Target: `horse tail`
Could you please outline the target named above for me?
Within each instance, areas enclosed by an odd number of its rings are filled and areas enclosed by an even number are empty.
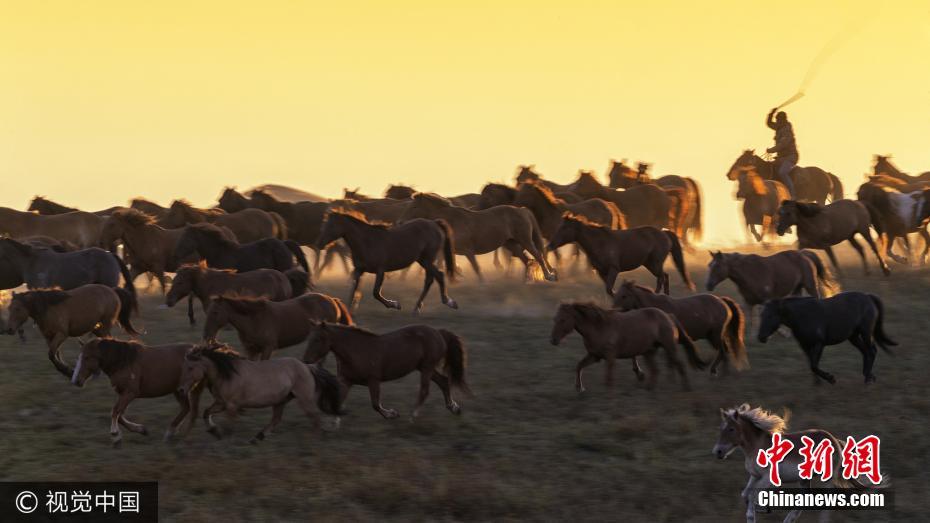
[[[441,229],[444,235],[443,246],[443,257],[447,274],[450,281],[455,281],[458,270],[456,266],[456,261],[454,249],[454,234],[450,224],[445,220],[436,218],[435,222]]]
[[[293,268],[283,273],[290,283],[292,292],[290,297],[296,297],[305,294],[308,290],[312,290],[313,286],[308,274],[301,269]]]
[[[888,488],[891,484],[891,476],[887,474],[882,474],[881,482],[877,484],[867,485],[855,478],[845,479],[842,474],[835,474],[830,483],[839,488],[862,490],[868,490]],[[836,456],[841,456],[844,445],[837,437],[826,431],[822,431],[826,433],[834,447]]]
[[[665,230],[664,231],[671,243],[670,252],[672,256],[675,267],[680,274],[684,282],[691,291],[695,290],[695,285],[688,274],[686,268],[681,245],[678,237],[673,231]]]
[[[671,187],[662,189],[665,193],[670,201],[667,220],[670,228],[677,234],[679,233],[684,234],[684,219],[687,213],[688,202],[686,196],[686,190],[679,187]]]
[[[355,323],[349,310],[345,303],[341,299],[333,297],[335,304],[339,311],[339,319],[337,323],[350,326],[355,325]]]
[[[843,185],[840,179],[832,173],[827,172],[827,174],[830,179],[832,183],[831,194],[831,201],[835,202],[844,198],[844,194]]]
[[[816,271],[815,276],[822,295],[821,298],[826,298],[834,295],[840,291],[840,286],[832,274],[815,252],[807,250],[801,250],[801,254],[809,259],[813,264]]]
[[[734,363],[735,367],[740,371],[748,366],[748,358],[744,339],[745,331],[745,315],[740,306],[731,298],[724,296],[718,297],[723,301],[731,313],[731,317],[724,330],[724,339]]]
[[[276,212],[269,212],[269,214],[275,223],[278,231],[277,238],[285,241],[288,237],[288,230],[286,222],[282,216]]]
[[[315,381],[315,389],[317,397],[317,406],[323,412],[330,415],[337,416],[346,414],[341,410],[340,393],[340,384],[337,378],[331,373],[324,368],[317,365],[307,364]]]
[[[119,323],[125,331],[131,335],[138,336],[142,334],[134,328],[131,322],[131,315],[136,301],[133,295],[125,289],[121,288],[114,288],[113,290],[118,296],[120,307],[117,319]]]
[[[686,178],[687,181],[693,185],[695,193],[695,198],[694,219],[691,225],[692,227],[692,233],[694,241],[699,242],[703,239],[702,195],[700,188],[696,181],[690,178]]]
[[[130,298],[130,306],[129,310],[134,311],[138,311],[138,302],[137,295],[132,276],[125,262],[114,253],[109,253],[116,261],[119,267],[120,272],[125,281],[123,288]]]
[[[297,242],[293,240],[282,240],[285,245],[292,253],[303,270],[307,275],[308,282],[312,281],[312,275],[306,256]]]
[[[444,366],[444,371],[452,384],[471,397],[472,393],[465,379],[465,373],[467,365],[467,352],[460,337],[445,329],[438,329],[446,345],[446,352]]]
[[[702,370],[707,367],[707,362],[703,361],[698,355],[696,346],[677,317],[673,314],[667,315],[672,319],[677,333],[678,342],[684,349],[690,365],[695,369]]]
[[[888,346],[897,346],[898,344],[885,333],[883,324],[884,320],[884,306],[882,301],[878,296],[871,294],[867,294],[871,299],[877,308],[878,314],[874,332],[877,343],[885,352],[891,354],[891,351]]]
[[[876,233],[880,236],[884,234],[884,229],[882,216],[881,212],[873,202],[860,199],[859,201],[865,206],[868,212],[872,227],[875,229]]]

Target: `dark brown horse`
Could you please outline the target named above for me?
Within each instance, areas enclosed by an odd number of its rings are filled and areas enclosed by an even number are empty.
[[[221,269],[233,269],[240,273],[263,268],[267,268],[285,272],[298,265],[309,277],[310,270],[305,256],[299,245],[294,240],[281,240],[274,238],[267,238],[254,242],[242,244],[228,239],[217,226],[207,223],[199,223],[186,226],[178,239],[174,255],[179,259],[185,259],[195,253],[205,260],[210,267]]]
[[[528,272],[530,268],[530,259],[524,254],[525,250],[539,266],[547,280],[554,281],[557,277],[545,257],[545,245],[539,225],[530,210],[511,206],[499,206],[480,211],[474,211],[453,205],[447,200],[434,194],[418,193],[410,203],[400,220],[402,222],[417,218],[442,220],[448,223],[455,235],[455,253],[466,257],[477,275],[481,278],[481,272],[475,256],[492,252],[502,247],[506,248],[526,265]]]
[[[274,301],[282,301],[303,293],[306,287],[305,280],[297,284],[304,284],[300,293],[295,294],[288,276],[279,271],[271,269],[262,269],[241,273],[226,269],[209,269],[204,263],[184,265],[177,270],[171,289],[166,296],[165,306],[172,307],[186,296],[197,296],[205,312],[214,296],[227,295],[236,295],[248,297],[265,297]],[[189,323],[195,325],[193,307],[189,307]]]
[[[416,192],[419,192],[414,188],[409,186],[392,184],[387,187],[384,194],[384,197],[393,199],[404,200],[411,199]]]
[[[884,175],[894,177],[907,183],[930,182],[930,171],[924,172],[916,176],[909,175],[899,170],[890,160],[890,156],[874,155],[873,175]]]
[[[98,246],[100,231],[104,218],[88,212],[78,211],[52,215],[42,215],[31,212],[24,212],[0,206],[0,234],[15,238],[21,238],[37,236],[44,236],[67,242],[82,248]]]
[[[70,378],[73,371],[61,358],[60,347],[67,339],[92,333],[99,337],[109,336],[112,326],[118,322],[130,335],[139,335],[129,319],[134,306],[134,299],[122,289],[113,289],[104,285],[91,284],[68,290],[39,290],[22,293],[14,293],[9,310],[7,333],[21,332],[23,325],[32,318],[45,339],[48,347],[48,358],[59,372]]]
[[[681,219],[687,211],[685,207],[687,203],[684,198],[684,190],[677,188],[664,189],[654,184],[642,184],[623,190],[618,190],[602,185],[590,171],[580,171],[578,180],[569,186],[571,191],[584,198],[600,198],[614,203],[625,216],[628,227],[652,226],[658,228],[669,228],[678,232],[681,228]]]
[[[703,294],[680,298],[673,298],[663,294],[656,294],[652,290],[631,281],[623,281],[613,299],[613,307],[626,311],[650,307],[655,307],[675,316],[681,323],[692,340],[706,339],[716,350],[718,355],[711,367],[711,374],[717,374],[717,366],[722,362],[726,365],[731,359],[736,369],[743,369],[748,363],[744,341],[745,327],[744,314],[737,303],[729,297]]]
[[[528,208],[535,216],[544,237],[550,238],[558,228],[561,223],[563,214],[567,212],[582,216],[599,225],[613,229],[626,229],[625,218],[615,204],[598,198],[589,199],[576,203],[569,203],[559,198],[546,186],[538,182],[531,181],[521,184],[517,189],[513,202],[515,206]]]
[[[843,188],[842,183],[836,176],[817,167],[804,167],[796,166],[789,174],[794,185],[795,193],[792,197],[801,201],[825,204],[828,197],[834,202],[841,200],[843,196]],[[730,180],[737,180],[741,172],[752,170],[759,174],[764,180],[777,180],[777,161],[767,161],[755,154],[753,150],[746,149],[736,160],[728,171],[726,176]]]
[[[342,300],[322,294],[310,293],[290,299],[276,302],[263,298],[253,298],[226,296],[214,296],[207,311],[203,335],[203,340],[213,343],[220,329],[230,324],[236,331],[244,349],[252,359],[269,359],[275,350],[292,346],[305,341],[310,330],[310,320],[327,321],[349,325],[354,323],[350,313]]]
[[[738,183],[737,198],[743,200],[743,206],[742,211],[745,225],[757,242],[762,242],[767,235],[770,239],[777,236],[777,216],[779,207],[782,201],[790,198],[790,194],[786,186],[780,182],[771,180],[765,180],[754,171],[745,171],[738,176]],[[760,226],[762,231],[757,231],[756,226]]]
[[[628,189],[646,183],[653,183],[663,188],[677,188],[683,190],[686,202],[684,215],[680,217],[682,222],[682,242],[688,244],[690,240],[701,241],[703,232],[702,201],[700,187],[693,178],[674,175],[666,175],[654,180],[646,172],[647,164],[639,164],[642,171],[634,169],[622,163],[612,159],[608,171],[609,187],[617,189]]]
[[[0,256],[0,290],[12,289],[20,286],[25,283],[23,270],[18,264],[4,256]],[[77,250],[77,248],[69,243],[42,236],[21,238],[20,243],[34,247],[45,248],[62,253]]]
[[[890,274],[890,269],[876,246],[870,233],[871,217],[869,211],[863,203],[855,200],[840,200],[824,206],[787,200],[783,202],[779,209],[777,231],[779,235],[784,235],[789,227],[796,226],[800,249],[811,248],[825,250],[836,271],[841,272],[832,249],[833,245],[846,241],[851,244],[861,257],[865,274],[870,274],[862,247],[855,238],[856,234],[862,236],[875,254],[882,272],[886,275]]]
[[[655,362],[655,355],[660,347],[665,351],[668,365],[677,370],[686,390],[688,386],[687,374],[676,354],[676,345],[681,344],[692,368],[703,369],[707,364],[698,357],[696,348],[682,325],[675,317],[655,308],[650,307],[626,312],[602,308],[589,303],[567,303],[560,305],[554,318],[550,340],[553,345],[557,345],[574,330],[582,336],[587,355],[577,364],[575,386],[577,392],[585,392],[581,374],[585,367],[602,360],[606,363],[605,381],[608,387],[613,386],[613,368],[617,358],[631,358],[634,372],[640,381],[645,378],[636,361],[636,356],[645,356],[649,373],[647,387],[651,389],[655,385],[658,368]]]
[[[429,392],[430,382],[434,382],[443,392],[447,409],[458,416],[462,410],[453,398],[453,386],[470,395],[470,390],[466,382],[467,352],[461,339],[450,331],[423,325],[410,325],[381,335],[355,326],[330,325],[324,322],[315,325],[309,338],[304,358],[305,363],[318,363],[331,351],[337,358],[338,377],[341,387],[340,405],[344,402],[352,385],[368,386],[372,406],[377,413],[388,419],[398,417],[397,411],[383,407],[381,403],[380,388],[382,382],[397,380],[415,371],[420,373],[419,394],[411,417],[416,417]]]
[[[203,386],[198,384],[182,394],[179,389],[185,355],[194,345],[186,343],[147,346],[137,342],[100,338],[84,344],[71,377],[71,382],[80,387],[101,372],[105,373],[118,396],[111,413],[110,435],[114,446],[121,446],[122,435],[119,426],[123,426],[129,431],[147,435],[145,426],[129,421],[124,415],[130,403],[137,398],[154,398],[173,395],[181,409],[172,421],[163,437],[167,441],[177,434],[180,424],[191,414],[185,433],[194,425],[199,409],[199,399]]]
[[[678,271],[687,287],[693,290],[694,286],[687,272],[681,247],[676,235],[670,231],[663,231],[653,227],[640,227],[624,230],[613,230],[593,223],[582,217],[566,213],[563,218],[562,223],[550,242],[549,249],[555,249],[570,242],[577,242],[604,283],[607,295],[614,296],[613,290],[616,279],[621,272],[632,270],[642,266],[651,272],[657,279],[656,292],[663,291],[669,294],[669,277],[664,268],[664,264],[670,253]]]
[[[251,208],[229,213],[220,208],[206,209],[196,208],[184,200],[175,200],[171,205],[167,213],[159,219],[159,225],[170,229],[181,228],[188,224],[202,223],[206,222],[230,229],[239,241],[245,243],[271,238],[287,239],[287,226],[280,216],[255,208]]]
[[[143,198],[135,198],[130,201],[130,208],[136,209],[157,219],[158,219],[165,215],[168,211],[168,209],[156,203]]]
[[[528,181],[536,181],[545,185],[551,189],[554,193],[572,192],[574,184],[563,185],[545,179],[535,171],[535,165],[519,165],[516,177],[516,184],[524,183]]]
[[[747,307],[748,318],[751,322],[754,307],[762,304],[769,300],[800,294],[804,291],[814,297],[828,297],[839,291],[839,287],[816,254],[807,250],[796,251],[790,250],[776,253],[769,256],[761,256],[754,254],[711,252],[706,285],[707,291],[711,292],[723,281],[729,279],[735,284]]]
[[[452,229],[446,221],[416,219],[394,226],[368,222],[363,216],[348,210],[333,209],[329,213],[318,240],[324,245],[343,238],[350,247],[354,269],[352,273],[353,283],[350,298],[351,308],[356,309],[361,296],[357,288],[364,273],[374,273],[376,277],[372,295],[387,308],[401,309],[398,301],[385,299],[381,292],[386,273],[403,269],[415,263],[419,264],[425,271],[424,287],[413,311],[418,312],[434,280],[438,282],[442,303],[454,309],[458,308],[457,303],[449,297],[446,291],[445,274],[436,265],[437,258],[442,254],[450,280],[454,279],[456,268],[454,252],[455,244]]]
[[[315,429],[321,428],[319,411],[339,417],[339,385],[335,377],[321,367],[305,364],[295,358],[286,357],[265,361],[252,361],[245,359],[226,345],[197,346],[187,352],[182,368],[179,390],[187,394],[201,383],[206,383],[215,401],[203,413],[208,432],[220,440],[221,433],[211,417],[214,413],[224,412],[234,418],[243,409],[272,407],[272,420],[249,441],[255,445],[269,435],[282,419],[284,406],[295,398],[299,407],[310,419]],[[339,421],[337,417],[334,422],[337,428]]]

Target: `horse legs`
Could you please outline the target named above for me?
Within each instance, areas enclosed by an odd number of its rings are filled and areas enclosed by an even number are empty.
[[[414,418],[418,417],[420,409],[428,396],[431,378],[434,371],[432,368],[425,370],[420,372],[420,384],[416,403],[411,415]]]
[[[605,365],[605,386],[611,389],[614,385],[614,367],[616,360],[616,355],[612,353],[608,353],[604,355]]]
[[[148,435],[148,432],[144,425],[130,421],[123,415],[121,415],[118,420],[119,424],[131,432],[138,433],[144,435]]]
[[[423,288],[414,308],[414,314],[419,314],[422,308],[422,305],[435,278],[433,270],[425,264],[421,263],[425,271],[424,282]]]
[[[924,241],[924,249],[921,254],[919,260],[919,265],[926,265],[927,261],[928,252],[930,252],[930,235],[926,228],[922,228],[919,232]]]
[[[668,339],[662,340],[661,344],[665,353],[668,367],[677,371],[682,381],[683,389],[686,391],[690,390],[690,386],[686,369],[676,354],[677,344],[673,336],[669,336]]]
[[[884,275],[890,275],[890,270],[886,262],[882,257],[870,233],[868,228],[866,228],[858,233],[862,235],[878,259],[879,265]]]
[[[461,413],[461,410],[459,406],[454,400],[452,390],[448,378],[438,373],[433,373],[431,379],[441,390],[444,396],[446,407],[451,412],[457,415]]]
[[[822,356],[824,345],[821,343],[815,343],[815,344],[804,347],[806,353],[807,353],[811,370],[819,377],[832,384],[836,383],[835,377],[831,374],[819,368],[819,362]]]
[[[350,306],[353,311],[357,309],[359,302],[361,298],[361,295],[358,289],[363,272],[356,268],[352,271],[352,279],[353,281],[349,299],[350,303]]]
[[[60,351],[60,347],[67,338],[66,334],[60,332],[55,334],[53,338],[47,341],[48,347],[48,358],[59,372],[70,379],[73,373],[73,369],[62,361]]]
[[[188,397],[178,392],[174,392],[174,396],[181,408],[181,410],[172,421],[165,433],[164,437],[164,441],[170,441],[172,437],[176,434],[179,426],[187,416],[191,409],[190,401]]]
[[[652,260],[646,267],[657,279],[656,287],[654,291],[656,294],[663,292],[664,288],[664,294],[669,295],[669,276],[664,270],[662,261]]]
[[[656,350],[653,348],[643,356],[646,362],[647,372],[647,378],[645,383],[645,387],[648,391],[654,389],[657,381],[658,369],[655,359]]]
[[[832,247],[827,247],[824,249],[829,259],[837,274],[841,276],[844,275],[838,264],[835,254],[832,249]]]
[[[221,412],[225,409],[224,403],[220,401],[214,401],[214,403],[204,410],[203,416],[205,424],[207,424],[207,431],[217,439],[222,439],[222,433],[213,421],[213,414]]]
[[[614,288],[616,279],[619,275],[619,271],[615,268],[611,267],[608,270],[606,274],[602,275],[602,277],[605,287],[608,296],[613,297],[614,295]]]
[[[396,410],[384,408],[381,404],[380,393],[380,382],[376,379],[369,379],[368,382],[369,393],[370,393],[371,404],[375,411],[382,415],[385,419],[390,419],[398,417],[398,414]]]
[[[639,382],[644,381],[645,375],[640,367],[638,363],[637,357],[631,357],[632,369],[636,377]]]
[[[727,346],[723,336],[723,331],[727,328],[727,324],[725,324],[721,327],[720,332],[715,332],[708,340],[717,351],[717,355],[710,368],[710,373],[713,377],[718,375],[717,368],[719,364],[724,363],[725,368],[728,360],[726,355]]]
[[[121,445],[122,435],[119,428],[119,421],[129,404],[134,398],[134,396],[127,393],[122,393],[118,398],[116,403],[111,411],[111,421],[110,432],[112,445],[115,447],[119,447]]]
[[[269,423],[254,436],[250,441],[251,444],[256,444],[264,440],[266,436],[272,433],[273,429],[279,424],[283,416],[284,408],[289,399],[272,406],[272,418]]]
[[[508,240],[509,248],[516,253],[525,249],[541,267],[543,271],[545,279],[549,281],[557,281],[557,276],[551,265],[549,264],[544,251],[545,247],[537,247],[532,240],[532,238],[528,238],[523,241]]]
[[[580,393],[585,392],[585,388],[583,384],[582,375],[584,368],[596,362],[601,358],[589,353],[577,363],[576,367],[575,386],[577,392]]]
[[[439,286],[440,292],[441,302],[449,307],[453,309],[458,309],[457,302],[448,296],[446,284],[445,275],[434,263],[431,267],[433,275]]]
[[[750,232],[755,239],[756,241],[761,243],[763,239],[763,237],[756,229],[756,224],[752,223],[751,222],[748,226]],[[763,232],[765,232],[764,230],[763,228]]]
[[[374,298],[388,308],[391,308],[399,310],[401,309],[399,302],[394,300],[389,300],[384,297],[381,292],[385,277],[385,272],[379,269],[376,273],[376,277],[372,293]]]
[[[864,251],[862,247],[855,238],[856,237],[852,236],[847,240],[850,243],[860,256],[862,262],[864,273],[869,276],[869,271],[865,256]]]
[[[479,282],[483,283],[484,279],[479,265],[474,253],[465,255],[477,277]]]
[[[863,373],[866,384],[876,381],[875,377],[872,370],[877,352],[872,336],[861,332],[856,332],[848,340],[862,353],[863,359]]]
[[[189,325],[194,326],[196,322],[194,314],[193,297],[193,293],[188,295],[188,311]]]

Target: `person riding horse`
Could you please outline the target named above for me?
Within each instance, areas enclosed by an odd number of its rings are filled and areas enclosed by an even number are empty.
[[[767,126],[775,131],[775,145],[767,149],[767,153],[775,153],[777,165],[777,173],[779,180],[786,185],[792,195],[795,194],[794,184],[790,176],[791,171],[797,166],[799,157],[792,125],[788,120],[785,112],[774,108],[768,113],[766,122]]]

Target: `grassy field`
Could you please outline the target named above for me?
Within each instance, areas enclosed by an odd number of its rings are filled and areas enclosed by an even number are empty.
[[[159,437],[176,411],[174,399],[139,400],[130,407],[130,419],[147,424],[152,436],[125,433],[121,450],[109,447],[109,411],[115,398],[104,377],[78,390],[52,369],[36,331],[29,330],[26,345],[9,335],[0,339],[0,477],[4,480],[157,480],[160,484],[160,515],[164,521],[260,520],[519,520],[741,521],[745,510],[738,495],[746,480],[741,453],[721,462],[711,456],[719,419],[718,408],[746,402],[775,409],[791,408],[793,428],[821,427],[841,436],[881,435],[883,469],[894,477],[895,512],[836,513],[834,521],[925,520],[930,442],[923,442],[929,405],[927,336],[930,271],[897,267],[891,278],[862,276],[857,262],[843,252],[847,273],[843,288],[874,292],[886,300],[888,333],[901,344],[894,358],[880,352],[876,362],[877,383],[867,388],[862,383],[860,354],[849,344],[827,349],[822,366],[837,376],[837,385],[814,385],[802,353],[792,340],[777,336],[766,345],[749,342],[751,370],[715,379],[706,374],[692,374],[692,391],[685,393],[665,368],[655,391],[644,391],[621,363],[614,390],[604,389],[602,364],[589,367],[586,393],[579,395],[573,389],[573,368],[584,352],[576,333],[556,348],[548,343],[552,315],[560,300],[606,300],[600,281],[587,273],[555,283],[523,284],[518,277],[493,276],[482,286],[468,273],[450,292],[462,307],[456,312],[441,306],[434,289],[420,318],[409,312],[420,286],[419,276],[389,278],[384,293],[403,302],[405,311],[389,311],[370,298],[371,275],[362,284],[366,293],[356,319],[362,325],[379,332],[418,322],[453,330],[464,338],[470,353],[469,380],[477,396],[461,399],[464,415],[455,418],[445,408],[435,387],[415,424],[407,416],[415,400],[416,376],[382,387],[385,405],[402,411],[403,417],[385,421],[369,407],[366,389],[354,388],[339,432],[315,434],[295,405],[289,406],[278,431],[257,447],[247,441],[270,418],[270,410],[250,411],[236,420],[216,419],[233,433],[222,441],[213,440],[200,422],[185,440],[168,446]],[[156,310],[160,296],[147,296],[142,303],[141,323],[148,344],[199,339],[199,331],[188,326],[183,308]],[[321,282],[321,290],[345,298],[348,282],[336,275]],[[706,253],[687,256],[694,280],[704,282]],[[78,345],[70,340],[64,353],[69,362],[75,359]],[[687,292],[673,273],[673,295]],[[735,288],[727,281],[717,291],[735,296]],[[303,346],[278,353],[300,357]],[[639,270],[631,275],[645,284],[649,275]],[[762,521],[780,521],[781,515],[768,515]],[[234,342],[234,333],[226,331],[223,339]],[[701,341],[704,356],[712,351]]]

